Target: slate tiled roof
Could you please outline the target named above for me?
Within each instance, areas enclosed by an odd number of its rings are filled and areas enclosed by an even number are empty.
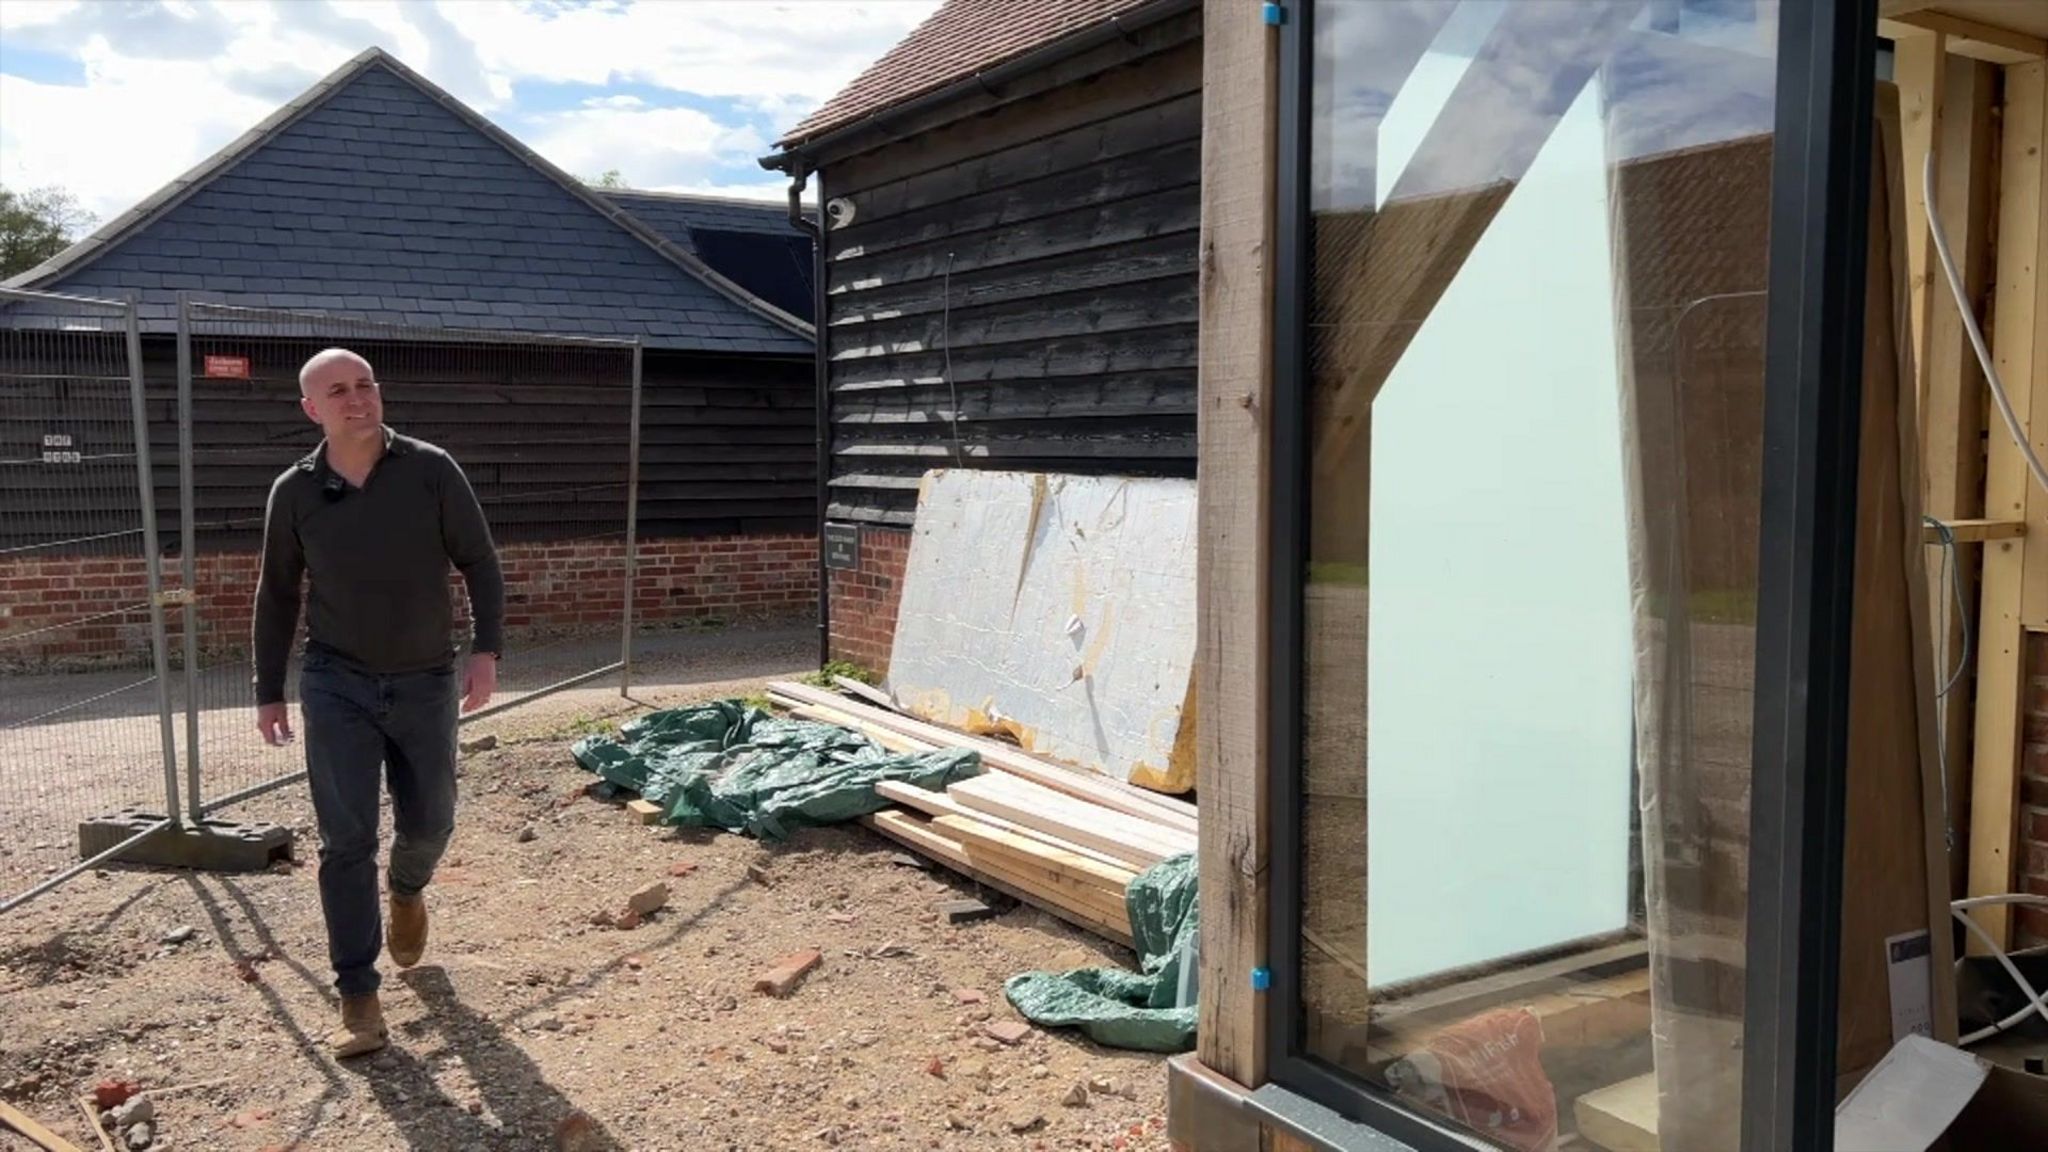
[[[137,299],[146,328],[166,331],[174,320],[177,295],[241,305],[329,311],[407,325],[641,338],[651,347],[730,353],[808,354],[808,326],[736,286],[648,226],[554,168],[382,52],[372,49],[221,154],[64,254],[10,282],[12,286]]]
[[[787,203],[734,200],[629,190],[603,190],[604,195],[741,287],[799,319],[810,321],[814,310],[812,244],[809,234],[789,224]]]
[[[678,244],[689,245],[692,228],[781,235],[786,233],[805,235],[790,223],[786,201],[749,200],[627,189],[598,189],[600,195],[622,207]],[[815,209],[806,209],[806,215],[815,218]]]
[[[938,11],[779,141],[779,146],[790,146],[851,123],[871,113],[970,76],[992,66],[1149,2],[1145,0],[948,0]]]

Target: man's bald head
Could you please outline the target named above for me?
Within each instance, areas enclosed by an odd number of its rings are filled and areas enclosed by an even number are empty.
[[[321,351],[306,361],[299,374],[302,395],[313,396],[316,389],[332,383],[337,379],[355,380],[365,378],[374,379],[374,370],[365,358],[345,348],[333,347]]]
[[[362,356],[343,348],[327,348],[309,359],[300,371],[301,404],[306,416],[322,428],[331,444],[373,446],[382,440],[382,412],[379,388],[370,364]]]

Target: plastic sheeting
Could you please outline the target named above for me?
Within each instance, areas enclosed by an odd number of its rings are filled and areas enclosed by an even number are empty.
[[[1196,860],[1191,853],[1168,858],[1136,878],[1127,886],[1126,904],[1141,972],[1109,968],[1080,969],[1063,974],[1028,972],[1009,979],[1004,991],[1011,1004],[1031,1022],[1045,1027],[1075,1027],[1097,1043],[1109,1047],[1160,1052],[1184,1052],[1194,1048],[1197,1005],[1179,1003],[1181,969],[1197,932],[1199,907]]]
[[[572,754],[583,768],[664,808],[663,824],[719,828],[779,840],[796,828],[842,822],[891,806],[874,789],[881,781],[897,781],[936,791],[982,771],[978,755],[970,750],[949,750],[910,755],[890,753],[862,734],[828,724],[778,718],[733,700],[656,712],[626,723],[619,738],[592,735],[573,744]]]

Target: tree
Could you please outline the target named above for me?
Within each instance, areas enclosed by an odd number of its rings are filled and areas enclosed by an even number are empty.
[[[608,170],[594,178],[586,178],[584,182],[594,187],[605,189],[627,189],[629,187],[618,168]]]
[[[32,268],[62,251],[96,222],[96,218],[80,206],[74,196],[61,188],[49,187],[18,193],[0,186],[0,278],[9,277]]]

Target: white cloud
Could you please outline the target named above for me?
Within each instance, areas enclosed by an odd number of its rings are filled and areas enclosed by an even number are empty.
[[[441,10],[460,18],[486,68],[520,77],[598,85],[625,79],[711,96],[783,100],[796,96],[817,104],[837,91],[938,7],[937,0],[869,0],[695,3],[645,2],[619,6],[557,9],[505,0],[441,2]]]
[[[83,88],[43,84],[0,74],[0,182],[19,187],[61,185],[77,194],[82,205],[104,220],[116,216],[270,113],[266,102],[234,93],[199,65],[152,62],[107,75],[88,63],[88,82]],[[166,99],[167,92],[180,92],[181,99]]]
[[[687,179],[717,160],[748,159],[765,151],[768,143],[753,128],[724,126],[705,112],[684,108],[587,107],[528,118],[515,133],[550,161],[573,174],[587,175],[616,167],[631,184],[648,186]]]
[[[80,0],[11,0],[7,3],[0,3],[0,29],[15,29],[51,23],[68,16],[80,6]]]
[[[380,45],[568,170],[585,175],[616,168],[637,185],[781,196],[780,185],[721,185],[720,167],[751,164],[771,143],[757,126],[721,123],[714,115],[632,94],[597,95],[568,111],[535,113],[520,106],[521,87],[538,83],[637,84],[732,104],[735,116],[785,130],[846,83],[938,6],[938,0],[662,0],[571,6],[504,0],[183,0],[175,4],[66,3],[62,0],[0,0],[0,22],[11,44],[80,61],[84,85],[59,85],[0,75],[0,178],[10,186],[66,186],[103,219],[115,216],[210,155],[366,47]]]
[[[736,183],[696,182],[643,187],[638,190],[648,191],[724,197],[787,204],[788,182],[784,180],[769,180],[761,182]],[[803,203],[815,205],[815,182],[807,187],[803,196]]]

